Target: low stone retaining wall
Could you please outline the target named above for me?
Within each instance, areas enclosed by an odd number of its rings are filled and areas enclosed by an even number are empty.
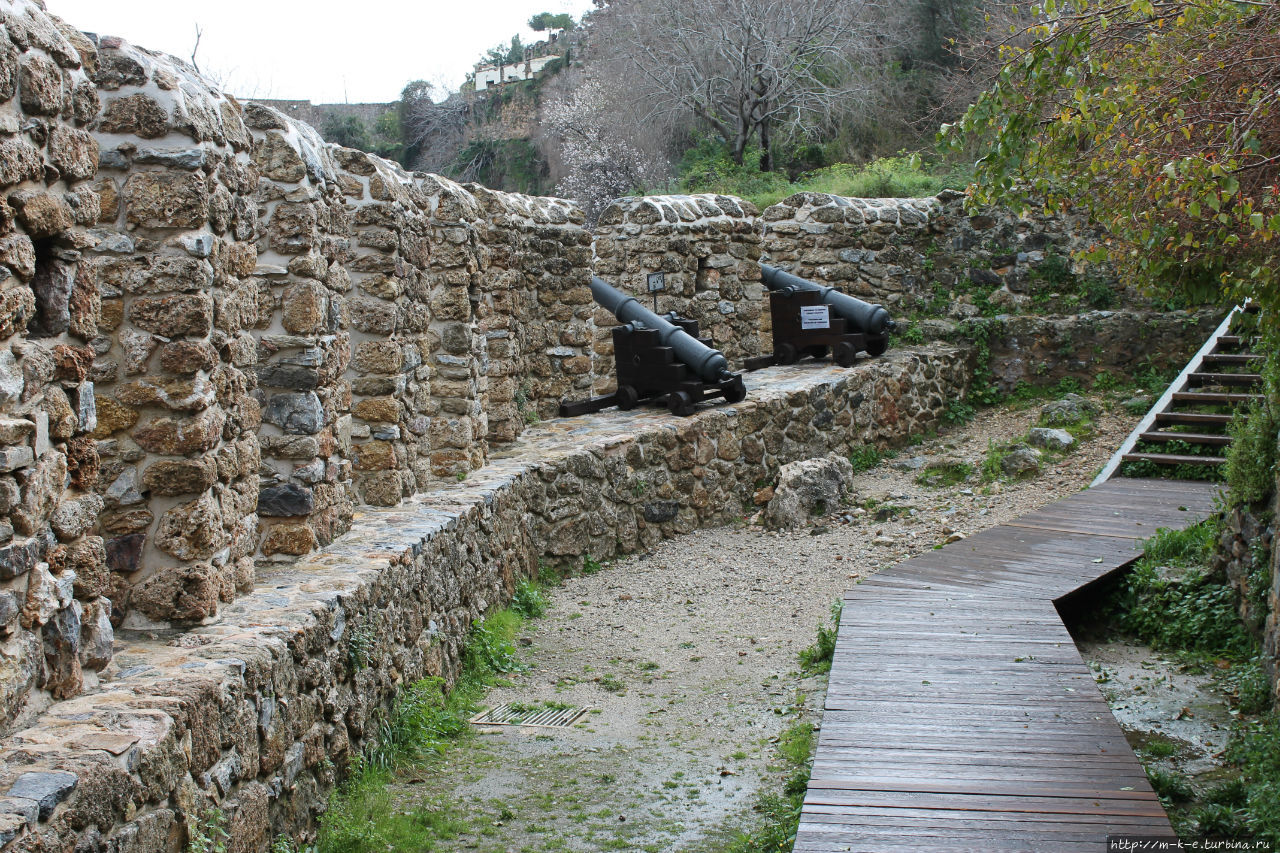
[[[491,463],[456,485],[417,496],[398,508],[358,510],[350,532],[307,559],[259,575],[256,590],[223,607],[218,622],[167,638],[150,634],[122,644],[96,690],[58,703],[0,745],[0,843],[5,851],[108,851],[128,853],[182,849],[189,822],[214,805],[228,815],[232,851],[263,851],[277,833],[310,832],[343,768],[376,732],[376,724],[402,685],[425,676],[456,677],[467,631],[475,619],[508,600],[518,578],[535,575],[542,559],[568,562],[646,548],[667,537],[742,515],[757,481],[771,477],[783,463],[874,443],[894,443],[937,426],[947,400],[965,392],[968,360],[959,348],[937,346],[897,351],[847,370],[819,364],[778,368],[748,377],[749,398],[739,406],[712,406],[684,419],[653,410],[546,422],[491,458]]]

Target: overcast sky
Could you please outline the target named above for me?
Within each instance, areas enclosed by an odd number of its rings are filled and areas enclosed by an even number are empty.
[[[190,3],[161,0],[46,0],[47,9],[83,31],[119,36],[139,46],[190,59],[198,26],[203,30],[196,58],[201,69],[219,79],[228,92],[248,97],[308,99],[316,103],[347,102],[388,102],[397,99],[405,83],[420,78],[455,89],[485,52],[518,32],[527,44],[539,38],[525,24],[537,12],[569,12],[576,18],[592,6],[590,0],[358,0],[349,3],[330,0],[222,0],[216,3]]]

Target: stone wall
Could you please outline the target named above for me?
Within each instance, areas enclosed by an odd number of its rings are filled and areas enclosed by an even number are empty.
[[[1101,234],[1080,216],[1015,215],[1007,211],[991,210],[971,215],[964,210],[964,195],[947,190],[935,198],[854,199],[807,191],[796,194],[762,212],[766,261],[800,276],[894,309],[911,309],[929,302],[937,286],[945,292],[967,279],[985,287],[996,288],[992,301],[1016,308],[1026,303],[1028,291],[1035,287],[1035,273],[1050,255],[1064,258],[1099,241]],[[1079,274],[1099,276],[1114,285],[1114,277],[1106,267],[1080,267]]]
[[[101,289],[103,330],[94,370],[99,379],[97,438],[102,461],[104,510],[99,520],[110,565],[115,622],[138,627],[212,618],[221,604],[252,588],[257,534],[260,410],[254,391],[256,296],[253,279],[257,222],[252,199],[258,176],[249,158],[251,141],[238,107],[189,68],[113,38],[103,38],[96,48],[84,46],[103,105],[93,128],[102,159],[96,185],[103,201],[88,262]]]
[[[761,252],[758,212],[750,202],[725,196],[705,195],[632,197],[617,199],[601,213],[595,232],[595,273],[609,284],[629,294],[640,296],[647,307],[652,307],[646,284],[647,273],[664,272],[665,290],[657,295],[658,313],[674,312],[698,321],[702,336],[711,339],[714,347],[722,351],[736,370],[746,358],[772,350],[766,336],[768,315],[758,263]],[[613,347],[607,330],[618,323],[607,310],[596,311],[596,327],[601,331],[595,352],[607,363]],[[597,371],[609,379],[610,368]]]
[[[1222,314],[1213,310],[1160,312],[1154,311],[1121,310],[1052,317],[1032,315],[1009,315],[958,322],[943,320],[923,321],[920,326],[927,339],[947,340],[961,346],[974,346],[981,340],[990,377],[998,391],[1008,393],[1023,385],[1041,387],[1053,385],[1064,379],[1074,379],[1087,386],[1104,371],[1118,377],[1135,376],[1150,370],[1162,371],[1184,362],[1221,322]]]
[[[659,540],[738,515],[758,479],[772,477],[783,463],[873,443],[894,444],[938,425],[947,400],[965,391],[965,359],[950,347],[898,351],[848,370],[815,364],[752,374],[747,402],[678,418],[659,411],[608,412],[574,421],[574,429],[533,429],[464,481],[415,497],[400,508],[368,509],[330,547],[308,559],[272,570],[269,583],[223,607],[217,623],[193,628],[175,642],[138,638],[108,668],[99,691],[64,702],[0,745],[0,836],[6,851],[71,850],[135,853],[181,848],[189,822],[213,805],[228,815],[232,851],[264,851],[277,833],[309,832],[342,770],[368,741],[401,686],[425,675],[455,676],[471,621],[507,600],[519,578],[533,575],[540,560],[574,561],[651,547]]]
[[[94,362],[100,348],[99,287],[86,253],[96,242],[89,232],[98,216],[100,199],[92,184],[99,152],[86,128],[98,113],[98,96],[75,45],[84,39],[25,4],[2,2],[5,36],[0,38],[0,526],[0,725],[10,725],[22,712],[77,693],[110,660],[112,638],[110,589],[103,538],[94,530],[103,503],[98,491],[100,459],[90,434],[96,427],[96,384],[104,378]]]
[[[589,396],[594,377],[593,351],[595,306],[588,288],[592,271],[591,238],[583,226],[585,215],[570,202],[502,193],[471,185],[482,208],[476,234],[482,249],[482,279],[477,314],[479,329],[486,342],[488,384],[484,407],[488,417],[488,440],[498,443],[514,441],[527,424],[556,415],[561,400]],[[612,373],[612,364],[598,366],[602,372]]]
[[[491,442],[511,442],[529,422],[552,414],[561,397],[586,394],[593,381],[589,238],[572,203],[472,189],[324,142],[313,129],[260,104],[242,104],[221,93],[187,64],[110,37],[92,39],[49,16],[33,0],[0,0],[0,462],[0,702],[0,726],[77,692],[111,657],[114,631],[179,628],[218,619],[222,607],[253,588],[257,569],[295,561],[346,532],[358,504],[387,505],[483,466]]]

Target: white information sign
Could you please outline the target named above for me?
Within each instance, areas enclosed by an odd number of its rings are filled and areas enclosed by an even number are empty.
[[[801,306],[800,311],[801,328],[806,330],[811,329],[830,329],[829,307],[825,304],[815,306]]]
[[[665,289],[664,272],[657,272],[647,274],[647,288],[649,292],[654,293]]]

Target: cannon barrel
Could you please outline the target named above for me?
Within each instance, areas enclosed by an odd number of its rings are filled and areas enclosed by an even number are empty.
[[[818,291],[821,295],[820,299],[848,322],[855,324],[858,330],[865,333],[878,335],[894,329],[895,325],[886,309],[880,305],[872,304],[840,292],[834,288],[821,286],[774,267],[760,263],[765,284],[772,290],[781,290],[789,287],[801,290]]]
[[[611,311],[621,323],[633,323],[658,332],[662,345],[671,347],[682,362],[686,364],[703,382],[714,383],[731,377],[727,360],[722,353],[705,345],[678,327],[644,307],[638,300],[616,289],[600,278],[593,276],[591,280],[591,292],[596,303]]]

